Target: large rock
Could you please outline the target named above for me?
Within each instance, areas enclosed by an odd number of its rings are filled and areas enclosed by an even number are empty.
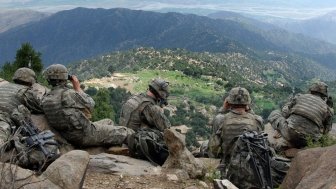
[[[164,132],[164,138],[169,150],[169,155],[166,161],[163,166],[164,168],[171,169],[181,169],[187,171],[188,175],[192,178],[200,178],[204,177],[205,173],[205,168],[202,162],[195,158],[191,153],[186,147],[185,142],[185,136],[173,129],[166,129]]]
[[[92,155],[90,157],[89,170],[92,172],[97,172],[115,174],[139,175],[161,174],[161,169],[162,168],[153,166],[150,162],[142,160],[132,158],[127,156],[119,155],[115,155],[104,153],[100,153],[102,154]]]
[[[55,184],[60,187],[64,189],[73,189],[82,187],[85,176],[86,171],[89,163],[89,155],[87,152],[80,150],[74,150],[65,154],[52,163],[42,175]]]
[[[304,150],[299,152],[293,160],[290,168],[281,186],[282,189],[320,189],[318,188],[334,189],[336,186],[336,145],[331,146],[323,148],[316,148]]]
[[[0,188],[29,189],[43,188],[54,189],[78,189],[82,187],[83,182],[85,175],[87,166],[89,161],[89,157],[88,153],[83,151],[75,150],[63,155],[50,165],[45,172],[38,176],[35,172],[25,169],[18,167],[18,166],[6,163],[0,163],[0,167],[1,171],[0,176],[1,180],[0,184]]]

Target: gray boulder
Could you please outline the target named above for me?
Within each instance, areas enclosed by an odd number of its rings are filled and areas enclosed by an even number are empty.
[[[336,185],[336,145],[331,146],[323,148],[315,148],[304,150],[299,152],[292,161],[291,166],[281,186],[282,189],[323,189],[334,189]]]
[[[116,174],[137,175],[152,175],[152,174],[156,175],[161,174],[161,169],[162,168],[153,166],[150,162],[142,160],[132,158],[127,156],[119,155],[108,154],[106,153],[100,153],[102,154],[92,155],[90,156],[89,171],[92,172],[96,172],[112,174]]]
[[[75,150],[63,155],[59,158],[48,167],[47,170],[40,175],[38,175],[34,172],[27,169],[24,169],[15,165],[6,163],[0,163],[0,167],[1,171],[0,176],[1,180],[0,184],[0,188],[27,189],[45,188],[52,189],[78,189],[82,187],[83,181],[85,176],[86,170],[89,160],[89,156],[87,152]]]

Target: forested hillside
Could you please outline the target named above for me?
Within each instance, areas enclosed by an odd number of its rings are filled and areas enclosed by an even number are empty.
[[[111,118],[117,121],[122,101],[126,100],[130,94],[120,88],[132,88],[131,93],[145,92],[149,82],[152,78],[161,77],[169,81],[171,88],[170,106],[165,111],[174,125],[186,125],[194,129],[189,133],[188,141],[192,144],[196,141],[189,141],[196,136],[200,139],[206,138],[210,132],[209,125],[218,108],[223,104],[223,98],[232,87],[237,86],[245,87],[250,91],[253,103],[252,107],[256,113],[266,118],[272,110],[281,107],[288,97],[296,93],[306,91],[308,84],[317,79],[334,77],[332,73],[311,61],[294,56],[287,56],[279,54],[265,54],[261,56],[237,53],[197,53],[179,49],[166,49],[158,50],[151,48],[139,48],[121,52],[113,52],[93,59],[85,60],[69,65],[70,74],[77,74],[82,81],[93,78],[108,77],[112,76],[115,72],[121,73],[125,76],[120,79],[123,83],[118,90],[103,90],[105,94],[104,99],[98,96],[100,90],[92,88],[105,85],[97,79],[95,84],[88,84],[88,90],[92,96],[98,94],[95,98],[99,105],[95,108],[101,112],[99,115],[108,115],[103,113],[109,108],[112,113]],[[113,84],[118,81],[112,77],[106,81]],[[116,99],[116,91],[123,93]],[[110,103],[114,109],[105,106]]]

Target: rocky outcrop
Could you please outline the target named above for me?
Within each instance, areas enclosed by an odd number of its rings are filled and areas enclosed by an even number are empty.
[[[168,147],[169,153],[169,155],[166,161],[163,166],[163,168],[172,169],[178,169],[185,170],[191,178],[200,178],[204,177],[205,173],[205,168],[202,162],[195,158],[191,153],[186,147],[185,142],[185,136],[173,129],[166,129],[164,132],[164,139]]]
[[[89,160],[89,155],[86,151],[75,150],[65,154],[59,158],[48,167],[45,172],[38,176],[35,172],[25,169],[24,169],[12,164],[0,163],[1,177],[0,188],[13,188],[34,189],[38,188],[59,189],[77,189],[81,188],[85,177],[86,170]]]
[[[144,175],[159,174],[161,173],[161,169],[162,168],[153,166],[150,162],[129,157],[121,155],[115,155],[104,153],[100,153],[102,154],[92,155],[90,156],[89,171],[92,172],[98,172],[112,174],[116,174],[139,175]]]
[[[334,189],[336,186],[336,145],[331,146],[323,148],[316,148],[304,150],[299,152],[292,161],[291,166],[281,186],[282,189],[330,189]]]

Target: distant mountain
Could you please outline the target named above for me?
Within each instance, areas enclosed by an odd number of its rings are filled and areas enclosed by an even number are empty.
[[[279,24],[277,25],[287,30],[292,32],[299,33],[322,40],[335,44],[336,44],[336,34],[335,36],[336,28],[336,10],[325,15],[305,20],[299,20],[291,21],[283,22],[285,21],[280,22],[276,22],[273,24]]]
[[[48,16],[50,14],[35,11],[27,10],[2,10],[0,13],[0,33],[8,30],[17,26],[29,23],[29,22],[38,21]]]
[[[241,14],[235,12],[225,11],[220,11],[218,12],[213,13],[206,15],[209,17],[215,19],[219,19],[230,20],[244,24],[246,26],[251,28],[252,29],[259,29],[266,30],[279,29],[278,27],[272,24],[265,22],[259,21],[259,20],[244,16]]]
[[[336,66],[328,63],[334,62],[333,57],[336,53],[336,46],[307,38],[302,36],[299,38],[295,35],[291,35],[287,32],[277,32],[276,35],[268,35],[240,22],[229,20],[213,19],[203,16],[191,15],[187,15],[176,13],[158,13],[145,11],[124,9],[95,9],[77,8],[72,10],[62,11],[40,21],[28,25],[20,26],[9,31],[0,34],[0,63],[4,63],[7,60],[13,60],[16,51],[23,42],[30,42],[36,50],[42,53],[42,59],[45,64],[58,63],[66,63],[95,56],[109,52],[119,50],[124,50],[142,46],[158,48],[184,48],[191,51],[226,52],[249,53],[256,54],[268,52],[272,53],[277,52],[283,52],[302,55],[309,55],[322,64],[335,68]],[[328,53],[331,56],[323,56]]]

